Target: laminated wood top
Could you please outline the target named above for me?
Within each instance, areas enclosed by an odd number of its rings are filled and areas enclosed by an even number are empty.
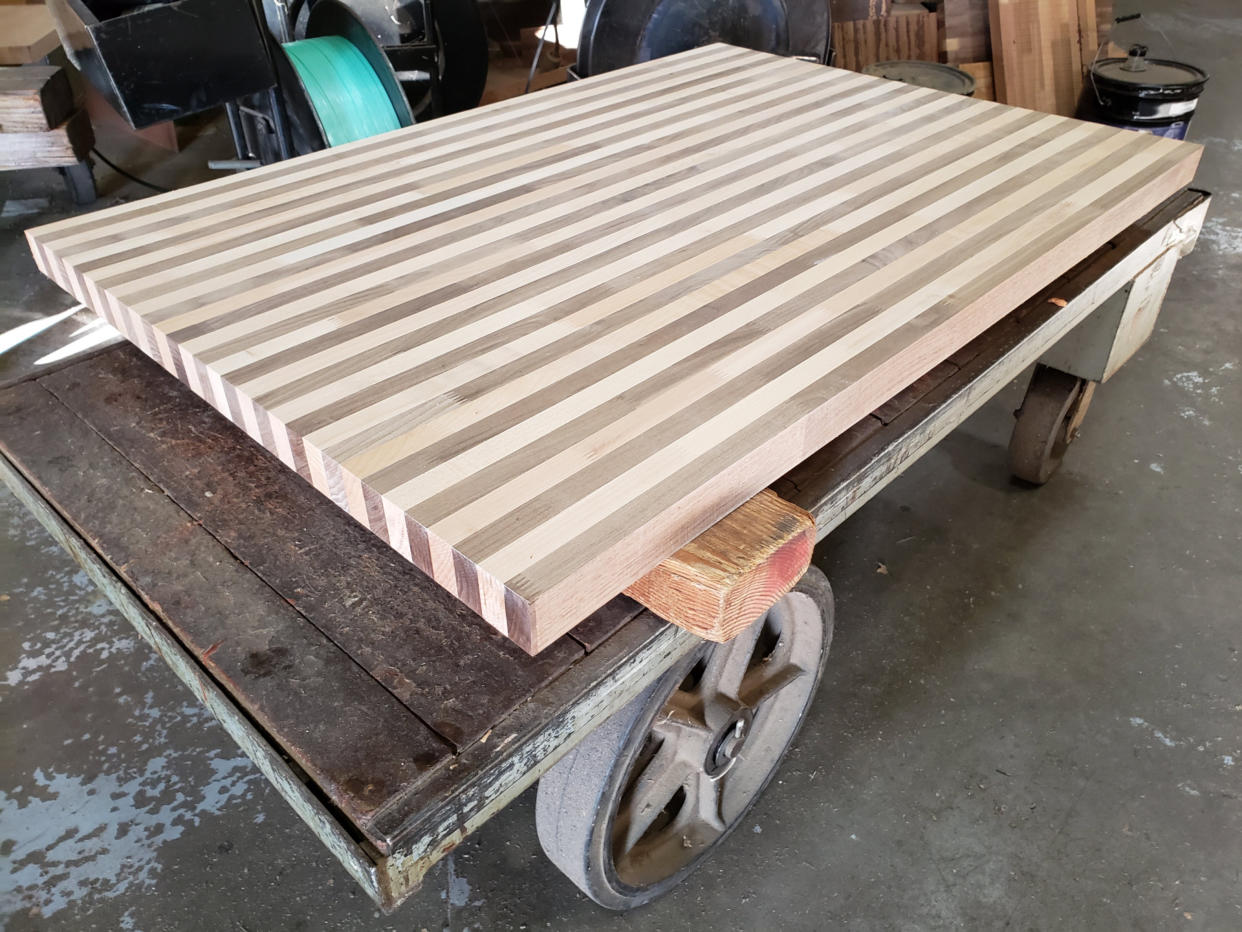
[[[428,123],[277,165],[31,230],[29,240],[41,268],[350,514],[522,647],[536,652],[772,481],[928,370],[1192,179],[1200,147],[717,45]]]

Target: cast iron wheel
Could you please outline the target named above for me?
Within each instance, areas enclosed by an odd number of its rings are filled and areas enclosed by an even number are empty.
[[[1021,406],[1015,413],[1016,423],[1009,444],[1009,463],[1012,474],[1022,480],[1037,485],[1045,484],[1059,468],[1070,445],[1077,436],[1079,427],[1096,384],[1044,365],[1036,365]]]
[[[617,910],[633,909],[663,894],[685,878],[739,823],[772,778],[798,730],[821,677],[833,633],[833,596],[826,577],[812,566],[795,588],[749,629],[727,644],[704,644],[595,731],[539,781],[536,808],[537,831],[545,853],[585,894],[600,905]]]

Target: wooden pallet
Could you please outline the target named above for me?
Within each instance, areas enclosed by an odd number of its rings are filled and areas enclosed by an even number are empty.
[[[1200,147],[1019,110],[725,46],[712,46],[227,179],[36,229],[29,234],[40,268],[487,621],[529,651],[538,651],[656,565],[1192,178]]]

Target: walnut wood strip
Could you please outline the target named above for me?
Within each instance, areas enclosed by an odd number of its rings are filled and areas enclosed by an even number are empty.
[[[708,640],[723,642],[735,638],[795,585],[809,566],[816,538],[813,516],[766,489],[722,519],[624,591],[663,618]]]
[[[1191,179],[1200,147],[973,100],[719,45],[388,135],[283,165],[33,230],[30,241],[41,268],[367,528],[520,646],[537,651],[764,488],[772,480],[953,353],[1015,305]]]

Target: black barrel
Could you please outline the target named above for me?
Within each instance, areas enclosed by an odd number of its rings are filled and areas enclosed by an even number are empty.
[[[1196,66],[1170,60],[1147,59],[1147,46],[1135,45],[1129,49],[1127,58],[1106,58],[1093,64],[1086,79],[1076,116],[1091,121],[1183,140],[1199,99],[1209,76]]]

